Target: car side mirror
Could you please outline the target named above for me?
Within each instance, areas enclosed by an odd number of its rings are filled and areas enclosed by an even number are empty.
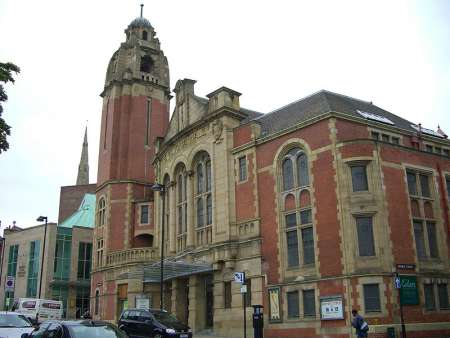
[[[146,319],[145,322],[147,324],[151,324],[154,322],[150,319]]]

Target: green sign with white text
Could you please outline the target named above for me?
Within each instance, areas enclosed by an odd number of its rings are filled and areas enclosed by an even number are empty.
[[[400,276],[400,286],[401,284],[400,293],[400,299],[402,304],[405,305],[418,305],[419,303],[417,284],[417,280],[416,276]]]

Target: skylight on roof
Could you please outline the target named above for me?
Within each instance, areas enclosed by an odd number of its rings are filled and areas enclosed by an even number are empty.
[[[419,131],[424,134],[430,135],[435,137],[444,138],[444,136],[430,129],[424,128],[425,127],[420,127],[417,125],[411,124],[411,127],[416,130]]]
[[[369,119],[375,121],[392,125],[394,125],[396,124],[386,117],[379,115],[371,113],[358,110],[357,111],[359,114],[367,119]]]

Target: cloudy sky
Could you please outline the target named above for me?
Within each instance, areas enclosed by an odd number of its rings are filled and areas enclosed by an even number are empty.
[[[203,96],[223,85],[241,92],[241,105],[265,113],[322,89],[326,89],[369,101],[405,118],[434,130],[438,124],[450,134],[450,1],[326,1],[174,0],[110,1],[0,0],[0,62],[12,61],[22,68],[15,85],[6,86],[9,99],[3,116],[12,127],[9,151],[0,155],[0,218],[3,228],[13,222],[25,227],[35,225],[37,215],[47,215],[50,221],[57,221],[60,186],[75,184],[84,128],[88,124],[91,184],[96,181],[101,101],[99,95],[102,90],[109,58],[124,39],[124,30],[131,20],[139,14],[139,3],[145,3],[144,14],[155,28],[169,62],[172,88],[179,77],[197,79],[196,94]]]

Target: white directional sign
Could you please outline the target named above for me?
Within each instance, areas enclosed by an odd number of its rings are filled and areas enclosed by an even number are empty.
[[[395,280],[395,288],[400,289],[401,287],[401,282],[399,277],[396,277]]]
[[[8,292],[14,292],[15,286],[15,278],[12,276],[7,276],[5,286],[5,291]]]
[[[235,272],[234,275],[234,281],[242,284],[245,282],[245,273],[243,272]]]

